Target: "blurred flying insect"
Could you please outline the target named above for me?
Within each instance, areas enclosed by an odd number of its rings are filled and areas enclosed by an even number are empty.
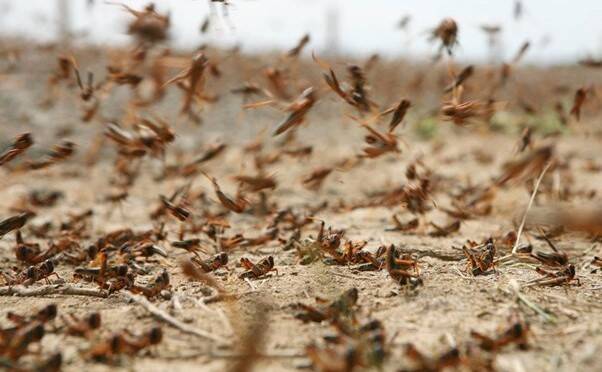
[[[587,90],[584,88],[579,88],[575,93],[572,107],[570,111],[570,114],[575,116],[576,120],[579,121],[581,116],[581,111],[583,104],[584,104],[587,97]]]
[[[457,39],[458,35],[458,25],[453,19],[449,18],[445,18],[440,22],[438,26],[431,31],[430,40],[440,40],[441,44],[440,51],[444,49],[447,51],[448,55],[452,56],[453,49],[458,43]]]
[[[233,212],[238,213],[243,213],[249,203],[240,193],[233,199],[222,192],[216,178],[210,176],[206,173],[202,172],[211,182],[214,188],[214,190],[221,204],[227,209]]]
[[[204,260],[197,257],[192,257],[192,261],[196,264],[206,273],[212,272],[218,269],[227,265],[228,261],[228,257],[227,253],[223,252],[217,254],[210,258]]]
[[[389,132],[392,133],[395,129],[403,120],[408,110],[411,106],[411,102],[407,99],[402,99],[398,104],[398,105],[383,112],[379,115],[381,116],[385,115],[391,112],[393,113],[389,125]]]
[[[316,96],[313,87],[310,87],[305,90],[302,93],[294,102],[289,105],[286,109],[290,113],[277,127],[273,134],[273,136],[279,135],[299,125],[303,122],[308,111],[312,108],[316,101]]]
[[[296,46],[289,50],[286,54],[289,57],[298,57],[301,52],[306,45],[310,42],[310,36],[309,34],[305,34],[298,42]]]
[[[188,85],[185,88],[185,95],[181,110],[182,113],[186,113],[190,111],[194,97],[198,95],[202,89],[202,85],[204,80],[204,72],[209,63],[207,58],[201,51],[193,56],[190,66],[163,84],[164,86],[186,80]]]
[[[10,147],[0,154],[0,166],[1,166],[11,161],[18,156],[25,152],[28,148],[32,146],[34,142],[32,137],[30,133],[24,133],[19,135],[10,146]]]
[[[303,178],[302,182],[304,186],[310,190],[318,190],[321,186],[328,175],[333,171],[333,167],[321,167],[314,170],[307,176]]]
[[[32,215],[29,213],[22,213],[17,215],[6,218],[0,221],[0,238],[12,231],[19,229],[25,225],[25,224]]]

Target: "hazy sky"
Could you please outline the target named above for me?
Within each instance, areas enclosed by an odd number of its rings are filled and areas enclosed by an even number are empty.
[[[523,0],[524,13],[522,19],[515,21],[512,16],[514,0],[281,0],[231,0],[228,20],[223,19],[219,5],[209,35],[199,34],[199,25],[210,11],[208,0],[160,0],[155,2],[161,12],[170,12],[172,17],[171,39],[175,46],[192,47],[207,42],[229,45],[240,43],[244,50],[290,48],[304,33],[309,32],[312,38],[309,48],[320,52],[324,50],[327,38],[326,18],[329,10],[338,13],[337,39],[341,50],[348,53],[425,55],[432,54],[436,48],[427,42],[427,31],[445,17],[452,17],[459,23],[460,29],[458,57],[464,59],[485,59],[489,55],[486,36],[479,29],[480,24],[498,24],[502,26],[502,53],[509,57],[527,38],[534,44],[526,59],[538,62],[572,61],[589,54],[597,55],[602,53],[602,0],[567,1],[563,0]],[[70,0],[72,31],[86,33],[85,40],[103,43],[123,43],[129,40],[124,28],[131,17],[118,6],[95,0],[92,7],[87,8],[87,0]],[[56,0],[0,0],[0,33],[5,34],[23,34],[46,40],[52,39],[56,34]],[[408,32],[404,33],[394,27],[405,13],[412,16]],[[148,1],[120,1],[136,8],[142,8]]]

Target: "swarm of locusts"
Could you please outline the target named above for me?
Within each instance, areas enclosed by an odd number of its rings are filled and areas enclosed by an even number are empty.
[[[579,60],[586,72],[579,84],[547,78],[531,85],[520,66],[531,47],[529,40],[520,45],[512,58],[489,64],[466,65],[458,61],[463,33],[476,32],[447,17],[427,32],[435,55],[417,68],[372,56],[365,61],[321,56],[308,33],[281,55],[245,56],[238,47],[226,51],[204,44],[189,53],[170,49],[170,28],[178,19],[151,3],[140,9],[120,3],[89,4],[114,7],[126,13],[132,46],[95,50],[92,58],[82,49],[59,44],[34,49],[0,44],[0,82],[21,80],[27,53],[43,53],[46,64],[37,110],[50,115],[56,110],[68,115],[63,123],[45,123],[43,130],[26,124],[34,119],[23,114],[18,132],[4,138],[0,153],[3,199],[0,221],[0,293],[4,318],[0,324],[0,368],[12,371],[60,371],[97,363],[145,370],[138,362],[153,358],[167,364],[193,359],[196,367],[219,359],[231,371],[249,371],[264,362],[276,363],[277,369],[309,368],[317,371],[394,370],[406,371],[507,370],[509,357],[520,371],[523,353],[547,352],[552,326],[581,317],[574,303],[600,308],[602,205],[591,179],[602,170],[601,160],[570,149],[569,135],[599,146],[601,130],[588,124],[602,109],[600,84],[587,77],[602,65],[594,56]],[[207,34],[229,19],[230,1],[210,0],[212,13],[200,20],[200,35]],[[500,25],[481,25],[493,46],[502,31]],[[432,310],[436,319],[428,325],[429,343],[417,337]],[[397,28],[406,33],[413,17],[404,15]],[[558,299],[550,309],[542,304],[544,293]],[[21,308],[15,298],[44,299]],[[521,2],[513,8],[516,23],[524,17]],[[480,147],[462,145],[465,138],[479,139]],[[446,318],[445,312],[461,311],[459,318]],[[573,325],[568,333],[586,334]],[[456,307],[453,298],[464,295]]]

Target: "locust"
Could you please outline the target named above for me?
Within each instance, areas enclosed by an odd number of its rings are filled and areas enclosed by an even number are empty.
[[[227,253],[222,252],[217,254],[210,258],[202,260],[198,257],[194,257],[190,260],[198,265],[203,272],[207,273],[212,272],[218,269],[227,265],[229,259]]]
[[[471,331],[471,336],[477,340],[479,344],[479,347],[487,351],[496,351],[511,344],[516,344],[519,348],[524,350],[528,348],[529,328],[529,324],[519,319],[515,319],[508,328],[501,333],[493,337],[490,337],[476,331]]]
[[[257,279],[264,276],[268,273],[272,271],[276,271],[277,276],[279,271],[274,267],[274,260],[272,256],[265,257],[255,264],[247,258],[241,258],[240,263],[247,270],[238,276],[242,279],[251,278]]]
[[[10,147],[0,154],[0,166],[4,165],[8,163],[25,152],[29,148],[33,145],[34,142],[31,133],[24,133],[19,135],[10,146]]]
[[[93,312],[86,316],[80,318],[72,314],[67,315],[62,317],[63,321],[65,324],[65,333],[69,335],[79,337],[90,338],[93,332],[101,326],[101,317],[99,313]]]
[[[310,87],[305,89],[297,99],[286,108],[286,111],[291,113],[282,121],[278,124],[276,129],[273,134],[274,137],[282,134],[301,124],[305,120],[305,116],[314,105],[317,99],[313,87]]]
[[[32,215],[31,213],[22,213],[17,215],[6,218],[0,221],[0,238],[12,231],[22,228],[27,222]]]
[[[487,274],[490,270],[495,268],[494,261],[497,250],[492,238],[490,238],[481,245],[474,248],[463,246],[462,248],[463,252],[467,258],[467,266],[474,276],[483,275]]]
[[[294,316],[304,322],[321,322],[326,320],[330,321],[334,321],[340,317],[345,316],[351,316],[355,311],[356,304],[358,299],[358,292],[357,288],[352,288],[345,291],[336,299],[331,302],[327,302],[326,300],[319,298],[315,299],[319,306],[316,307],[300,303],[295,304],[295,308],[302,311]]]
[[[401,267],[408,264],[416,269],[417,267],[415,261],[407,261],[409,260],[398,261],[395,256],[395,248],[392,244],[386,248],[385,257],[385,261],[386,269],[392,279],[402,285],[410,284],[412,287],[416,287],[422,284],[422,279],[420,278],[418,273],[412,273]]]

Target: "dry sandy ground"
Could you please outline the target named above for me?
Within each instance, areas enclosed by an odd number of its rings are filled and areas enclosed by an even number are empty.
[[[221,269],[217,277],[228,290],[241,295],[233,306],[220,302],[200,306],[199,302],[206,294],[202,285],[183,278],[177,263],[185,254],[163,243],[170,256],[147,263],[153,274],[139,277],[139,281],[149,280],[163,267],[172,275],[173,300],[155,299],[154,304],[191,326],[223,337],[235,344],[240,338],[239,328],[247,328],[258,301],[266,305],[266,339],[261,347],[265,356],[257,363],[255,370],[293,370],[309,364],[303,353],[305,346],[334,331],[328,324],[304,323],[294,318],[294,302],[312,303],[315,296],[333,298],[352,286],[358,288],[360,314],[384,322],[390,351],[383,370],[394,370],[412,365],[403,354],[403,345],[411,341],[428,355],[436,355],[448,348],[451,341],[460,344],[469,341],[471,329],[492,335],[507,324],[507,318],[516,311],[531,325],[530,349],[523,351],[511,346],[498,353],[495,363],[499,370],[514,371],[542,370],[581,371],[599,370],[602,365],[602,276],[587,265],[595,255],[602,256],[601,244],[583,236],[566,235],[557,241],[577,267],[580,285],[524,288],[524,295],[554,316],[550,322],[527,307],[519,304],[510,290],[512,280],[522,283],[539,276],[527,265],[501,265],[494,275],[473,277],[465,273],[466,262],[458,249],[469,239],[478,241],[514,230],[530,196],[523,185],[500,190],[490,216],[463,221],[459,232],[441,238],[427,236],[425,228],[411,234],[386,231],[395,212],[406,220],[412,216],[402,208],[363,208],[342,212],[326,209],[313,216],[336,228],[345,229],[347,240],[366,240],[371,251],[383,244],[393,244],[416,251],[424,284],[416,289],[405,288],[392,281],[385,270],[360,272],[352,267],[327,265],[321,262],[300,266],[294,251],[283,251],[279,242],[232,252],[228,270]],[[408,128],[402,132],[407,143],[400,154],[377,158],[349,171],[334,171],[318,193],[304,189],[299,180],[312,169],[360,153],[363,133],[353,122],[338,118],[341,103],[329,98],[301,131],[300,143],[314,144],[314,155],[306,160],[285,159],[272,169],[279,184],[270,199],[282,206],[317,205],[326,200],[335,206],[339,200],[361,201],[367,193],[404,183],[406,164],[422,155],[425,163],[441,176],[480,184],[500,174],[501,164],[510,157],[517,141],[517,134],[484,132],[474,128],[451,128],[452,124],[439,122],[440,130],[430,142],[417,139]],[[159,194],[168,194],[188,181],[179,179],[156,182],[152,176],[160,170],[160,161],[146,161],[144,173],[129,190],[129,197],[118,206],[102,201],[110,190],[112,148],[108,147],[98,166],[86,168],[79,157],[50,169],[20,174],[0,170],[0,217],[11,215],[9,208],[31,189],[48,188],[62,191],[65,195],[55,207],[39,209],[32,225],[48,220],[61,221],[68,212],[93,209],[91,241],[103,233],[125,226],[139,231],[153,227],[147,215],[156,207]],[[123,358],[113,366],[85,361],[80,354],[89,347],[89,341],[52,332],[52,324],[40,348],[41,355],[62,351],[65,371],[137,370],[156,371],[222,370],[236,358],[236,350],[182,332],[163,323],[164,342],[133,358]],[[280,113],[240,113],[240,102],[230,98],[205,114],[205,125],[198,127],[181,121],[174,126],[180,135],[171,148],[198,153],[217,138],[233,143],[221,157],[209,163],[205,169],[220,180],[225,191],[233,193],[236,186],[231,177],[252,165],[236,144],[252,140],[254,133],[278,120]],[[78,144],[83,154],[93,132],[99,132],[102,124],[80,124],[68,114],[78,107],[68,99],[48,112],[35,108],[42,94],[40,89],[27,90],[33,80],[20,70],[5,74],[0,89],[0,122],[5,143],[17,133],[31,131],[38,142],[32,156],[55,142],[56,129],[77,124],[69,138]],[[102,316],[103,325],[92,341],[124,328],[136,331],[147,329],[157,321],[143,308],[129,302],[121,292],[104,299],[78,296],[0,297],[2,313],[9,311],[26,314],[49,303],[56,303],[60,313],[86,314],[97,310]],[[587,158],[599,161],[601,140],[594,131],[572,130],[557,138],[557,156],[562,159],[573,153],[570,163],[574,179],[570,187],[601,192],[602,175],[584,170]],[[242,269],[234,266],[242,255],[254,260],[273,254],[278,273],[249,283],[237,278]],[[257,236],[268,221],[263,217],[230,214],[231,234],[242,232],[245,236]],[[7,270],[16,263],[13,253],[14,233],[0,239],[0,269]],[[193,189],[206,191],[211,200],[215,200],[210,183],[201,174],[193,179]],[[423,217],[443,225],[449,219],[436,209]],[[70,280],[74,269],[67,265],[56,268],[62,279]],[[494,157],[490,164],[478,163],[475,155],[482,151]],[[318,222],[304,227],[302,238],[316,235]],[[175,239],[179,225],[171,219],[168,225],[169,240]],[[446,261],[428,255],[435,250],[459,258]],[[435,196],[437,204],[448,205],[449,198],[443,192]],[[177,101],[169,101],[173,107],[160,112],[168,118],[177,108]],[[536,248],[546,248],[545,242],[527,237]],[[535,204],[545,204],[547,197],[542,195]],[[0,325],[9,325],[7,319],[0,317]],[[321,118],[321,111],[336,111]],[[536,134],[536,141],[546,141]]]

